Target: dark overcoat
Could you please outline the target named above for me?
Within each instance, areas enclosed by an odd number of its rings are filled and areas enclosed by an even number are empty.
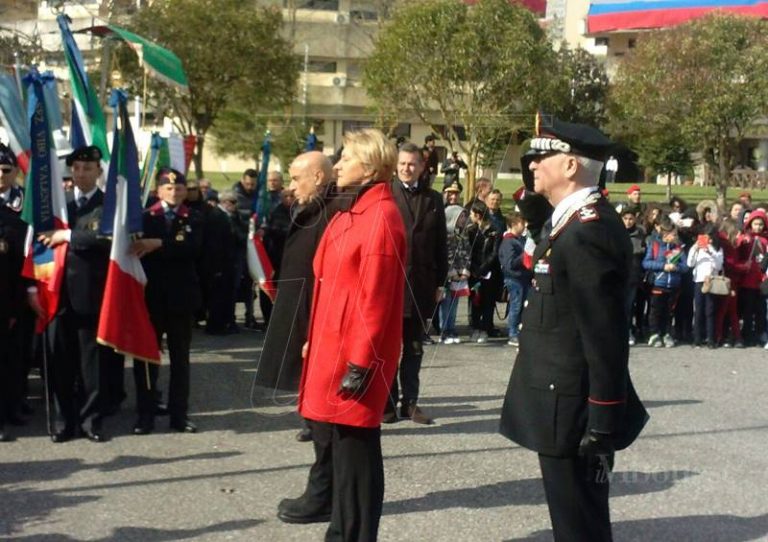
[[[396,179],[391,182],[391,191],[404,223],[408,248],[405,269],[406,282],[403,312],[404,317],[418,317],[424,324],[427,319],[432,318],[436,305],[436,291],[446,280],[448,269],[446,220],[442,196],[436,191],[421,185],[412,193],[409,193],[400,180]]]
[[[298,391],[302,365],[301,350],[307,338],[314,279],[312,263],[318,245],[332,212],[330,204],[335,187],[329,186],[321,197],[309,203],[294,217],[283,248],[282,259],[277,276],[277,293],[256,374],[256,385],[287,391]]]
[[[577,452],[581,438],[587,429],[613,434],[617,450],[626,447],[636,438],[648,417],[634,390],[628,372],[628,321],[625,307],[632,250],[628,235],[618,215],[605,199],[601,199],[572,213],[564,226],[541,240],[533,256],[535,278],[523,311],[519,351],[507,390],[502,412],[501,434],[521,445],[548,456],[572,456]]]

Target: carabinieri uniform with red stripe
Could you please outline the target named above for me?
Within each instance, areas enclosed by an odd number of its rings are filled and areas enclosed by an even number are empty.
[[[502,412],[501,433],[516,443],[547,456],[564,457],[576,455],[582,438],[589,429],[612,435],[616,450],[625,448],[637,437],[645,422],[647,415],[634,390],[628,374],[628,326],[625,306],[632,253],[631,243],[618,214],[596,190],[585,198],[572,204],[553,227],[547,225],[533,255],[535,278],[523,311],[519,350],[507,391]]]

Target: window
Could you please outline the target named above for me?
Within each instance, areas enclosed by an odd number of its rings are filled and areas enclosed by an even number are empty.
[[[450,140],[452,135],[449,130],[445,125],[436,125],[435,127],[441,139],[446,140]],[[460,125],[454,125],[453,128],[456,133],[458,137],[459,141],[467,141],[466,131],[464,127]]]
[[[595,38],[595,46],[605,46],[605,47],[609,46],[609,38],[607,37],[599,37]]]
[[[342,133],[346,133],[351,131],[355,131],[374,127],[373,122],[369,121],[344,120],[342,123]]]
[[[308,71],[311,73],[336,73],[337,69],[337,65],[336,61],[322,60],[310,60],[308,64]]]
[[[392,136],[396,138],[399,137],[403,137],[406,139],[410,139],[411,135],[411,124],[407,123],[399,123],[392,132]]]
[[[634,38],[629,38],[628,41],[628,46],[627,44],[628,49],[630,49],[635,48],[636,44],[636,39]]]
[[[350,19],[354,21],[375,21],[378,19],[378,15],[376,11],[367,9],[356,9],[350,11]]]
[[[284,0],[283,4],[285,8],[310,9],[332,11],[338,11],[339,7],[339,0]]]

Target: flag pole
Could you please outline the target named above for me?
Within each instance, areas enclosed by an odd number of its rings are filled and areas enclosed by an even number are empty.
[[[144,68],[143,79],[143,89],[142,104],[143,104],[141,120],[141,127],[144,127],[146,122],[146,112],[147,106],[146,108],[147,98],[147,82],[148,76],[146,67]]]
[[[52,384],[49,379],[50,373],[48,369],[48,350],[49,344],[48,327],[47,324],[42,333],[42,354],[44,383],[44,396],[46,411],[46,425],[49,436],[53,435],[52,421],[50,399],[50,387]]]

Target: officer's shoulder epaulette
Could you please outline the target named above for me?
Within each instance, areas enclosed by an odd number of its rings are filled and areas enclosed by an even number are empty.
[[[578,218],[581,223],[591,222],[599,219],[599,213],[594,205],[587,205],[578,209]]]

